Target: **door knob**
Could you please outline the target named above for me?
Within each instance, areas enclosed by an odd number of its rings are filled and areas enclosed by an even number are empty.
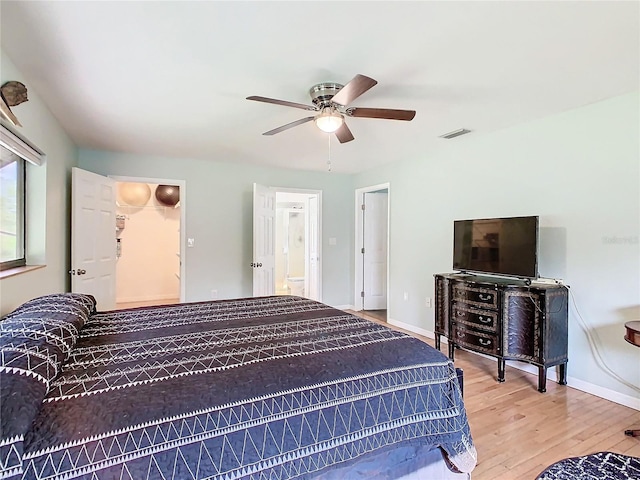
[[[78,275],[81,275],[86,274],[86,270],[82,269],[78,269],[77,272]]]
[[[73,269],[74,270],[70,270],[67,272],[71,275],[75,275],[76,273],[77,272]]]

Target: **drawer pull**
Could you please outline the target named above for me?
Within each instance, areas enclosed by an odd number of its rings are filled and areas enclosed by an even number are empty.
[[[456,310],[456,313],[458,317],[462,317],[465,316],[465,313],[460,311]]]
[[[490,294],[479,294],[479,298],[484,301],[490,300],[492,297],[492,295]]]
[[[491,344],[491,340],[487,339],[479,338],[478,341],[479,344],[486,347],[490,345]]]
[[[456,331],[458,337],[460,338],[464,338],[465,336],[466,335],[462,332],[458,331]]]
[[[481,323],[488,324],[492,322],[492,318],[491,317],[487,317],[479,316],[478,319]]]

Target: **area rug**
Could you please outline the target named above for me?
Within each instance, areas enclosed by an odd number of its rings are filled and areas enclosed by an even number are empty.
[[[611,452],[600,452],[589,455],[564,459],[552,465],[546,469],[535,480],[640,480],[640,458],[628,456]]]

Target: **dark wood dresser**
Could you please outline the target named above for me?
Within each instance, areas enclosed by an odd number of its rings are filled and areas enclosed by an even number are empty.
[[[505,360],[523,361],[539,366],[538,391],[546,392],[546,374],[549,367],[559,365],[559,384],[565,385],[568,356],[568,289],[562,284],[529,283],[524,280],[450,273],[452,274],[435,274],[435,296],[436,302],[435,325],[436,348],[440,349],[441,336],[448,338],[449,356],[453,361],[456,346],[498,358],[498,382],[505,382]]]

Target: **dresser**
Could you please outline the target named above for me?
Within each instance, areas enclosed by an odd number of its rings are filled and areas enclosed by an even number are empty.
[[[548,367],[559,365],[559,384],[566,385],[566,369],[568,358],[568,288],[559,284],[531,283],[524,280],[450,273],[452,274],[435,274],[435,326],[436,348],[440,349],[441,336],[448,338],[449,356],[453,361],[456,347],[496,357],[498,361],[498,382],[505,382],[505,360],[518,360],[538,366],[538,391],[545,392]]]

